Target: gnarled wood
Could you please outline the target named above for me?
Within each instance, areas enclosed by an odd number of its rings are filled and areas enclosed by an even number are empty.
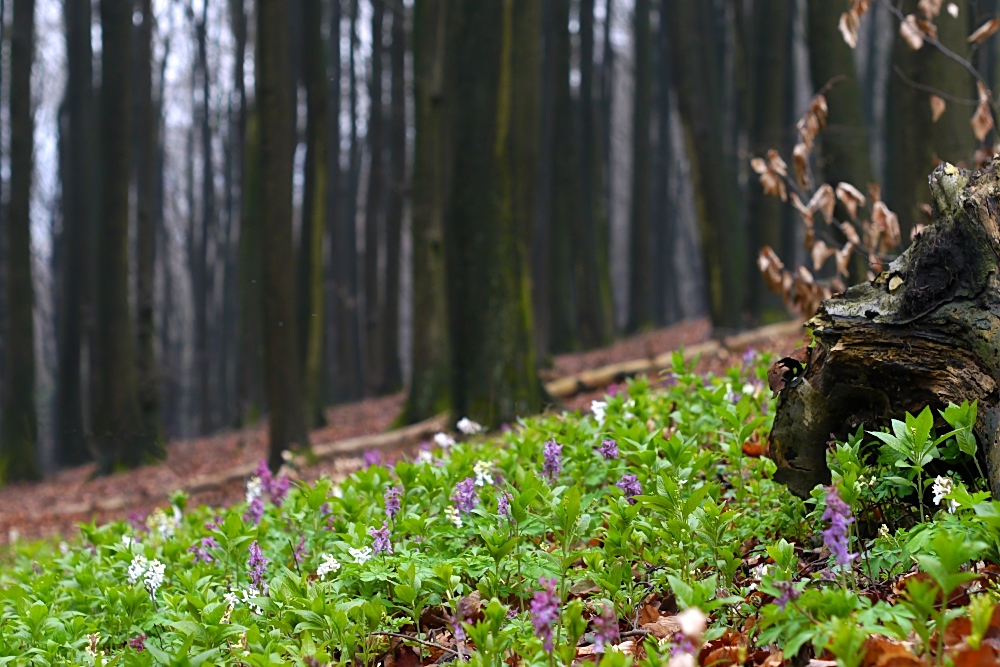
[[[1000,243],[1000,157],[984,168],[970,173],[945,163],[929,176],[935,220],[915,240],[913,245],[872,281],[854,287],[824,303],[806,326],[812,329],[815,340],[805,357],[805,368],[780,389],[771,437],[771,455],[780,467],[775,478],[803,497],[817,484],[831,479],[825,460],[826,443],[832,436],[843,438],[862,424],[869,430],[929,405],[936,411],[950,404],[979,399],[979,412],[974,431],[994,495],[1000,497],[1000,394],[1000,281],[997,276]]]

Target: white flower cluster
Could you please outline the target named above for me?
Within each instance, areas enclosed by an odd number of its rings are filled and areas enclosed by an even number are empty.
[[[483,431],[485,427],[465,417],[464,417],[458,421],[456,425],[457,429],[462,433],[466,435],[474,435]]]
[[[417,461],[421,463],[432,463],[434,459],[432,452],[428,449],[423,449],[418,452],[417,457]]]
[[[475,486],[494,485],[494,478],[490,472],[492,465],[486,461],[477,461],[474,466],[475,480]]]
[[[953,480],[944,476],[937,476],[932,487],[934,504],[941,505],[944,497],[952,492],[953,488]],[[958,503],[954,500],[948,498],[946,508],[949,513],[954,513],[958,507]]]
[[[232,610],[241,600],[254,613],[258,615],[262,615],[263,611],[260,606],[253,602],[253,598],[260,597],[260,592],[255,586],[251,585],[248,589],[238,589],[239,595],[238,597],[234,591],[229,591],[223,596],[228,606],[228,610]]]
[[[450,505],[445,508],[445,514],[448,519],[455,527],[460,528],[462,527],[463,523],[461,516],[457,509],[454,506]]]
[[[357,564],[362,565],[372,558],[373,554],[371,547],[366,546],[357,549],[353,548],[347,549]]]
[[[136,555],[129,567],[127,575],[130,583],[135,584],[141,580],[143,585],[150,594],[152,598],[158,589],[163,584],[165,576],[165,565],[157,559],[147,560],[143,555]]]
[[[261,496],[263,490],[262,487],[262,480],[258,476],[253,476],[247,481],[245,497],[248,505],[254,500]]]
[[[182,516],[180,510],[176,505],[172,505],[172,512],[169,516],[162,508],[158,508],[146,518],[146,525],[149,530],[159,534],[165,538],[169,538],[173,537],[181,522]]]
[[[327,574],[336,573],[341,567],[340,563],[330,554],[324,554],[322,557],[323,560],[317,569],[316,573],[320,579],[325,580]]]
[[[436,445],[446,450],[456,444],[455,438],[444,432],[440,432],[434,435],[433,439]]]
[[[598,423],[598,425],[603,427],[606,416],[607,402],[603,401],[593,400],[591,403],[591,411]]]

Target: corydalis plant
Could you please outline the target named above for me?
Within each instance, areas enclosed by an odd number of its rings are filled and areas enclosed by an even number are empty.
[[[561,601],[556,589],[557,580],[553,578],[547,579],[543,577],[538,580],[543,588],[535,593],[530,605],[532,623],[536,636],[542,639],[544,651],[551,653],[554,649],[553,638],[553,627],[558,619]]]
[[[828,490],[826,501],[826,508],[822,516],[822,520],[831,522],[829,527],[822,531],[824,543],[834,557],[837,565],[844,566],[848,565],[858,556],[849,552],[849,527],[854,521],[850,508],[840,497],[836,486],[831,486]]]
[[[560,475],[562,468],[562,452],[563,446],[553,440],[545,442],[543,449],[543,472],[550,481],[556,480]]]

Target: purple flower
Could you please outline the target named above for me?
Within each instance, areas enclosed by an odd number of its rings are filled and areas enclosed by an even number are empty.
[[[781,610],[784,610],[788,604],[796,599],[800,596],[800,591],[794,587],[793,583],[789,581],[780,581],[773,584],[780,592],[780,596],[774,601]]]
[[[619,451],[617,443],[615,440],[604,440],[597,449],[600,454],[602,455],[605,460],[614,460],[619,458]]]
[[[551,653],[554,649],[552,637],[553,625],[558,619],[561,600],[555,589],[557,580],[553,578],[548,579],[541,577],[538,583],[544,588],[536,592],[530,604],[531,618],[535,634],[543,640],[543,646],[546,651]]]
[[[369,534],[373,537],[373,550],[376,555],[382,553],[392,554],[393,553],[389,530],[387,522],[383,521],[382,528],[378,529],[370,527],[368,529]]]
[[[856,558],[858,554],[851,554],[848,550],[848,526],[854,522],[850,508],[839,496],[836,486],[830,486],[826,498],[826,508],[821,520],[830,521],[830,526],[822,532],[824,544],[835,557],[835,562],[839,565],[847,565]]]
[[[265,505],[263,498],[258,496],[253,499],[247,509],[243,517],[243,521],[258,525],[264,513]]]
[[[511,496],[508,492],[504,491],[500,493],[497,501],[498,507],[498,513],[503,516],[510,518],[510,504]]]
[[[681,632],[678,632],[673,635],[674,645],[671,650],[671,657],[676,658],[686,654],[689,655],[696,655],[698,650],[691,639],[686,635]]]
[[[745,365],[749,365],[755,363],[759,355],[755,349],[749,346],[744,352],[742,356],[742,360]]]
[[[267,464],[266,460],[262,459],[253,475],[260,479],[261,483],[261,488],[265,493],[270,493],[271,491],[273,480],[273,476]]]
[[[219,548],[219,544],[210,536],[201,538],[200,545],[196,544],[191,546],[188,551],[195,554],[195,562],[211,563],[215,560],[207,549],[214,548]]]
[[[612,643],[619,638],[619,634],[618,619],[615,613],[612,605],[602,603],[600,615],[593,618],[593,623],[595,632],[594,645],[595,652],[601,653],[605,650],[605,646]]]
[[[456,509],[460,512],[469,512],[474,509],[477,503],[474,480],[473,478],[469,477],[456,484],[455,489],[450,499],[454,502]]]
[[[638,480],[636,475],[629,474],[623,476],[620,481],[616,484],[621,490],[631,505],[635,503],[634,496],[642,495],[642,487]]]
[[[265,569],[269,560],[263,556],[262,552],[257,540],[254,540],[249,547],[249,558],[247,563],[248,571],[248,576],[252,584],[263,594],[267,595],[268,586],[265,577]]]
[[[297,544],[293,550],[292,554],[296,564],[301,564],[302,561],[306,553],[305,544],[305,536],[301,535],[299,540]]]
[[[380,464],[382,460],[382,455],[379,450],[369,449],[364,452],[362,456],[366,466],[372,466]]]
[[[560,474],[562,467],[562,445],[553,440],[551,440],[545,443],[543,451],[543,472],[550,480],[554,481]]]
[[[135,510],[128,512],[127,521],[134,531],[141,532],[148,532],[148,528],[145,521],[147,514],[143,511],[136,511]]]
[[[402,491],[399,487],[392,487],[385,492],[384,497],[385,511],[390,520],[393,520],[400,510],[401,506],[400,498]]]
[[[464,641],[466,638],[466,633],[462,624],[463,622],[467,622],[471,615],[471,604],[467,597],[461,597],[456,606],[456,611],[451,624],[454,638],[458,641]]]
[[[290,479],[286,476],[282,475],[272,481],[269,493],[272,501],[276,507],[281,507],[286,497],[290,487]]]
[[[128,645],[132,648],[139,652],[145,650],[144,642],[147,638],[145,634],[140,633],[138,636],[133,637],[128,640]]]

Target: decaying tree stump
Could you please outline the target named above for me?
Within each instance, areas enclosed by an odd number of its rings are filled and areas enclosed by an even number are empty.
[[[770,444],[771,455],[779,467],[776,478],[804,498],[816,484],[830,481],[824,453],[832,434],[841,440],[862,424],[870,431],[909,411],[915,414],[929,404],[935,412],[939,429],[947,427],[936,412],[951,403],[980,400],[975,435],[994,496],[1000,498],[1000,394],[1000,279],[996,273],[1000,261],[1000,156],[981,170],[968,172],[945,163],[930,175],[934,220],[899,258],[877,277],[824,302],[806,326],[812,329],[814,341],[809,348],[779,362],[771,369],[772,389],[779,391]]]

